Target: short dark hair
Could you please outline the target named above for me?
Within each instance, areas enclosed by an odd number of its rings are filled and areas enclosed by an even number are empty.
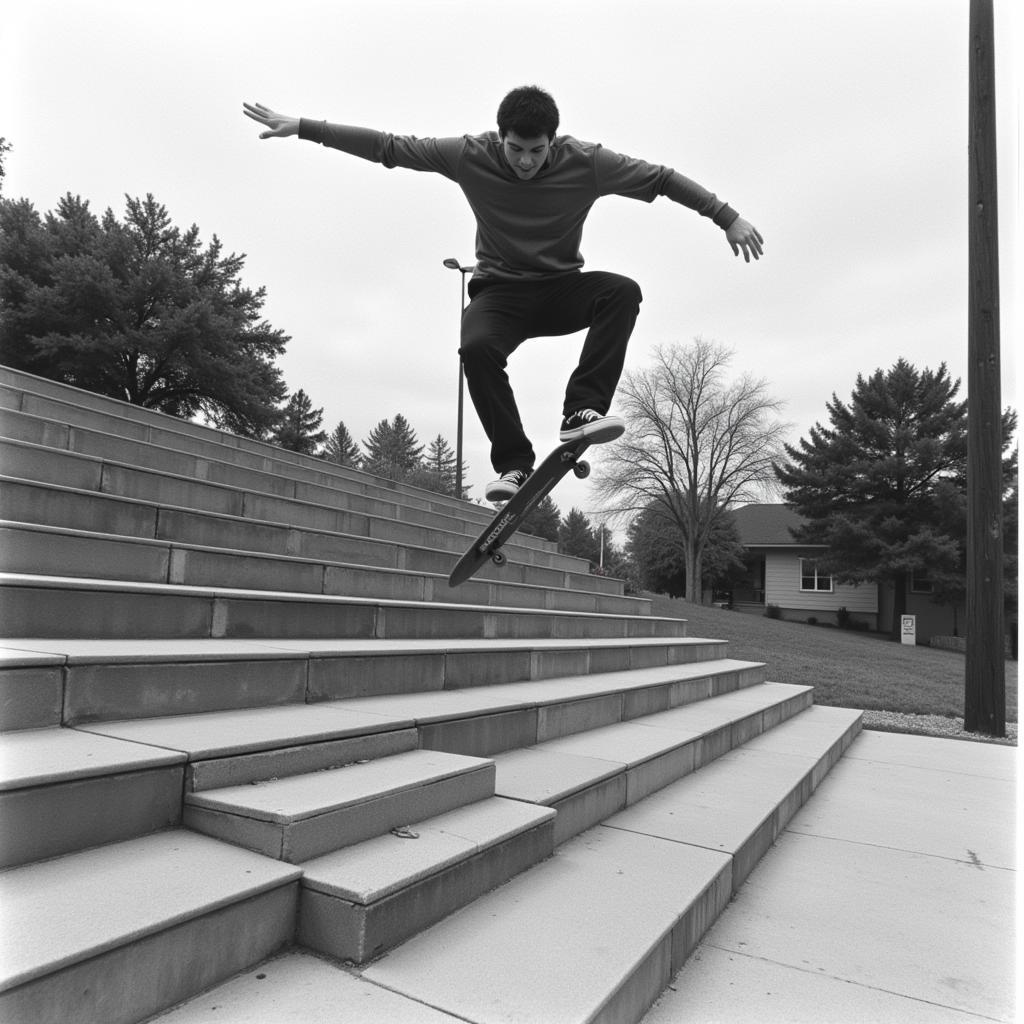
[[[538,86],[523,86],[513,90],[505,96],[498,108],[497,119],[499,135],[504,138],[511,131],[524,138],[546,136],[549,140],[553,139],[559,124],[559,111],[552,96]]]

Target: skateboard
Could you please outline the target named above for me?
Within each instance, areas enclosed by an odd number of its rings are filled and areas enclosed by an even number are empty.
[[[610,440],[622,433],[621,427],[611,436],[606,432],[599,438],[583,438],[562,443],[550,453],[529,477],[519,490],[497,513],[493,519],[475,540],[453,569],[449,577],[449,586],[455,587],[469,579],[489,560],[500,567],[508,560],[502,548],[517,530],[526,516],[555,486],[568,472],[573,472],[577,478],[584,479],[590,474],[590,464],[580,457],[593,444]]]

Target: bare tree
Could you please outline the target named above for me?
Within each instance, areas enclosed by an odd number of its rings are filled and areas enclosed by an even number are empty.
[[[650,369],[626,375],[617,395],[618,411],[628,421],[625,435],[605,447],[597,489],[608,511],[624,516],[652,507],[679,531],[686,569],[686,599],[700,602],[703,553],[713,527],[728,508],[750,501],[761,500],[775,489],[774,463],[781,457],[784,438],[791,426],[776,418],[783,404],[769,396],[767,381],[746,374],[730,383],[725,372],[733,353],[726,347],[697,338],[692,346],[658,346]]]

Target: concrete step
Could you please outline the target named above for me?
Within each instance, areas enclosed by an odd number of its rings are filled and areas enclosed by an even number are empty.
[[[497,795],[556,808],[555,843],[561,843],[705,765],[812,706],[813,688],[779,683],[761,683],[695,703],[582,732],[497,755]]]
[[[0,1018],[7,1024],[133,1024],[230,977],[287,946],[294,938],[300,869],[192,833],[177,829],[13,869],[0,873],[0,896],[6,921],[0,940]]]
[[[340,960],[360,964],[369,961],[552,854],[554,810],[492,797],[306,862],[303,869],[297,942]]]
[[[417,733],[410,720],[348,712],[335,706],[290,706],[142,721],[126,731],[113,722],[107,731],[65,728],[36,729],[4,734],[0,781],[0,814],[5,826],[0,836],[0,866],[20,864],[121,840],[182,823],[183,793],[243,785],[310,772],[322,772],[365,759],[380,758],[416,749]]]
[[[239,546],[229,549],[136,538],[0,520],[0,572],[107,579],[113,576],[124,581],[193,586],[210,586],[358,597],[449,602],[454,596],[463,603],[621,614],[650,614],[651,601],[525,584],[471,580],[454,592],[448,584],[446,575],[249,551]]]
[[[180,824],[186,755],[122,740],[59,727],[8,733],[2,737],[3,756],[0,760],[0,867],[6,868],[136,836]]]
[[[11,522],[85,531],[111,536],[168,542],[207,548],[249,552],[435,574],[447,576],[469,541],[457,550],[445,550],[379,537],[345,532],[174,507],[85,490],[0,476],[0,517]],[[515,539],[509,544],[510,560],[502,569],[488,564],[478,578],[508,584],[518,583],[622,596],[623,582],[590,573],[580,559],[565,559],[561,568],[537,563],[540,555],[517,547]]]
[[[438,694],[413,693],[345,700],[345,708],[366,713],[405,716],[417,726],[421,746],[480,756],[490,756],[636,718],[764,682],[764,664],[723,659],[712,662],[675,665],[617,673],[559,678],[536,682],[500,685]]]
[[[861,713],[831,708],[813,708],[559,846],[552,857],[385,955],[362,972],[363,979],[462,1019],[487,1024],[510,1020],[626,1024],[638,1021],[739,887],[750,868],[856,735]],[[183,1008],[174,1024],[190,1020]]]
[[[235,978],[154,1019],[154,1024],[264,1024],[309,1024],[323,1022],[334,1024],[466,1024],[462,1020],[363,980],[348,967],[300,948],[286,952],[245,971]]]
[[[478,533],[481,522],[477,515],[470,519],[431,512],[309,484],[299,485],[271,474],[254,474],[252,480],[235,471],[224,481],[208,479],[206,471],[182,466],[179,472],[141,466],[0,438],[0,464],[9,478],[53,484],[171,506],[339,532],[379,537],[461,553]],[[557,554],[552,543],[523,533],[516,538],[516,550],[538,563],[579,570],[582,561]],[[38,521],[33,515],[27,521]]]
[[[280,1021],[335,1020],[349,1024],[536,1022],[623,1024],[638,1022],[748,875],[750,868],[858,733],[861,713],[832,708],[811,708],[563,844],[547,859],[388,952],[362,970],[342,969],[297,950],[266,962],[242,976],[190,1000],[160,1018],[161,1024],[242,1024],[269,1017]]]
[[[406,504],[437,510],[453,510],[458,517],[484,516],[484,511],[475,503],[374,476],[352,467],[343,467],[312,456],[287,451],[269,443],[252,440],[34,376],[0,366],[0,408],[52,424],[58,429],[81,427],[166,448],[194,454],[312,482],[326,482],[354,492],[396,498]]]
[[[726,658],[725,641],[681,638],[570,640],[317,640],[270,637],[260,640],[123,640],[11,638],[0,649],[0,706],[3,728],[11,729],[160,716],[192,717],[197,713],[372,697],[378,699],[443,691],[489,691],[493,700],[506,699],[495,686],[582,676],[565,684],[566,701],[586,701],[614,688],[645,695],[644,707],[661,710],[678,703],[676,690],[684,686],[708,696],[714,679],[731,679],[730,672],[763,674],[763,666],[747,669],[747,663],[707,664]],[[558,696],[558,686],[534,687],[533,702],[539,708]],[[431,708],[423,703],[411,705],[415,712],[429,716]],[[653,679],[644,672],[666,669],[665,679]],[[472,708],[463,696],[456,701],[460,708]]]
[[[283,780],[422,749],[482,757],[523,745],[535,753],[560,738],[621,721],[655,722],[661,709],[696,705],[716,693],[742,698],[750,686],[752,696],[737,703],[735,729],[752,713],[748,705],[764,678],[763,664],[719,661],[478,688],[309,704],[302,703],[85,724],[72,728],[33,729],[7,734],[0,792],[0,811],[11,824],[0,844],[4,865],[22,863],[150,832],[182,821],[182,795],[234,788],[245,791],[268,780]],[[575,807],[604,780],[587,777],[562,799],[543,800],[514,776],[506,779],[507,795],[557,807],[566,813],[557,826],[564,834],[569,822],[581,820]],[[560,795],[568,784],[550,766],[552,756],[535,761],[532,782]],[[711,756],[712,738],[728,732],[724,721],[691,736],[694,725],[678,743],[694,740],[698,760]],[[600,765],[624,790],[626,774],[642,770],[637,765],[608,764],[611,753]],[[677,724],[669,730],[647,729],[651,735],[679,737]],[[591,767],[592,759],[561,757],[561,761]],[[609,813],[623,804],[597,801]],[[537,780],[540,769],[553,774],[543,784]]]
[[[0,617],[4,636],[123,639],[292,637],[397,639],[402,638],[630,638],[685,635],[685,623],[679,619],[525,608],[491,607],[436,601],[392,600],[243,589],[150,584],[125,581],[0,573]]]
[[[164,426],[147,425],[97,410],[78,408],[60,400],[22,394],[0,385],[0,436],[40,446],[136,464],[187,471],[192,466],[208,463],[229,463],[238,468],[327,487],[393,503],[397,501],[412,508],[484,521],[486,509],[476,504],[416,488],[410,488],[352,469],[264,444],[253,452],[237,446],[238,438],[211,430],[208,437],[188,434]],[[9,408],[24,402],[32,408],[32,412]]]
[[[299,863],[385,833],[408,822],[428,818],[494,795],[494,761],[435,751],[413,750],[385,757],[265,782],[185,794],[183,823],[194,830],[290,863]]]

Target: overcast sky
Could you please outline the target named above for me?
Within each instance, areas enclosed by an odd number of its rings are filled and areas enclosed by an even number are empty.
[[[501,96],[519,84],[539,84],[555,95],[565,133],[674,168],[718,194],[763,232],[766,255],[756,264],[737,259],[714,224],[661,197],[650,205],[612,196],[596,204],[583,238],[587,266],[635,276],[645,294],[626,369],[644,368],[652,346],[704,337],[734,349],[733,371],[766,378],[798,440],[819,419],[832,392],[848,399],[857,376],[906,358],[921,368],[945,362],[966,388],[968,0],[453,0],[293,0],[289,3],[164,0],[0,0],[0,134],[12,144],[4,192],[48,212],[69,191],[123,217],[126,196],[155,195],[180,227],[197,224],[205,241],[218,234],[226,250],[246,254],[244,281],[267,289],[265,318],[292,337],[280,366],[290,391],[305,390],[331,430],[342,419],[358,442],[382,419],[404,413],[424,443],[441,433],[455,446],[460,275],[441,266],[446,256],[473,262],[474,223],[459,189],[441,176],[384,168],[295,139],[260,141],[258,126],[241,115],[242,101],[259,101],[281,112],[426,137],[490,131]],[[996,0],[999,83],[1003,405],[1016,404],[1013,343],[1019,332],[1014,236],[1020,227],[1019,86],[1010,56],[1021,57],[1012,3]],[[540,454],[555,444],[565,381],[577,358],[582,336],[528,342],[509,365],[526,426]],[[465,454],[474,498],[491,476],[486,443],[467,399]],[[564,513],[573,505],[594,513],[589,486],[570,477],[553,496]]]

